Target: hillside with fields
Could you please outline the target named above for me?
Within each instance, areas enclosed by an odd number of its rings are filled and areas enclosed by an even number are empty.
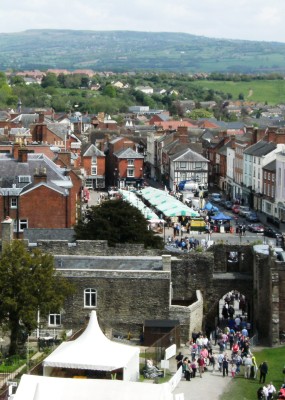
[[[159,33],[126,31],[86,31],[64,30],[29,30],[19,33],[0,33],[0,70],[4,71],[8,69],[18,70],[33,69],[64,68],[68,69],[89,68],[99,71],[105,70],[114,71],[161,71],[194,72],[200,71],[209,72],[215,71],[245,73],[267,73],[272,71],[285,73],[285,43],[216,39],[181,33],[171,33],[163,32]]]

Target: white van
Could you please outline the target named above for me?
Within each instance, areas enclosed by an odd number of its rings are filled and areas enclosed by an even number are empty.
[[[221,202],[222,198],[220,194],[218,193],[212,193],[211,196],[211,201],[216,202]]]

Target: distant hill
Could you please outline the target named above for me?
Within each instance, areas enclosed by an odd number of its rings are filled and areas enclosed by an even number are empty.
[[[98,71],[138,71],[147,70],[189,72],[233,72],[248,73],[285,72],[285,43],[236,40],[216,39],[181,33],[161,33],[122,31],[86,31],[64,30],[28,30],[24,32],[0,34],[0,70],[12,69],[17,70],[32,69],[63,68],[69,69],[88,68]]]

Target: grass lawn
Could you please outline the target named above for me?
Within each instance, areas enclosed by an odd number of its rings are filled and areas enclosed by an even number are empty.
[[[259,102],[263,102],[267,101],[269,105],[270,104],[277,104],[285,101],[285,80],[263,80],[257,81],[254,80],[249,82],[242,82],[220,81],[195,81],[193,84],[196,86],[202,87],[206,89],[211,89],[224,92],[225,93],[231,93],[233,97],[233,100],[237,100],[240,93],[244,93],[244,99],[247,101]]]
[[[272,382],[276,389],[277,393],[283,382],[283,368],[285,364],[285,347],[280,347],[272,349],[267,349],[260,351],[255,351],[253,352],[256,358],[257,363],[258,367],[262,361],[267,361],[269,369],[266,379],[266,383]],[[245,379],[243,375],[243,367],[241,370],[241,374],[235,378],[231,380],[227,392],[225,392],[221,398],[221,400],[248,400],[257,399],[257,391],[260,386],[259,381],[259,370],[258,372],[256,380],[249,379]]]

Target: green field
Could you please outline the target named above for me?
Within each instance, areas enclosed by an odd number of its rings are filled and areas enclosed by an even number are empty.
[[[232,94],[234,100],[238,99],[239,94],[243,93],[245,100],[250,101],[272,104],[285,103],[285,80],[254,80],[249,82],[216,81],[197,81],[193,83],[196,86],[207,89],[211,89],[216,91],[220,91]]]
[[[284,376],[282,371],[285,364],[285,347],[279,347],[281,348],[267,349],[260,351],[252,351],[256,357],[258,367],[262,361],[267,361],[269,369],[266,379],[266,384],[268,384],[271,380],[278,393],[279,389],[283,383]],[[241,374],[232,379],[230,383],[227,391],[222,395],[221,400],[248,400],[257,399],[257,391],[260,386],[259,381],[259,371],[258,371],[256,380],[250,379],[245,379],[243,373],[243,367],[241,370]],[[278,397],[274,397],[275,399]]]

